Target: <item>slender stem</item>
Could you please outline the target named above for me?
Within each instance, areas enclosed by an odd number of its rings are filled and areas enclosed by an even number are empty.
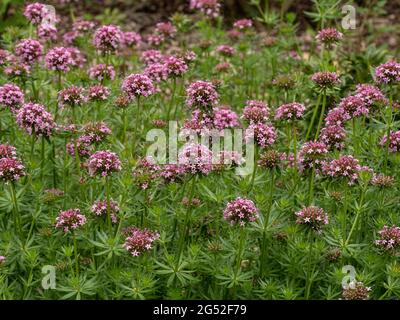
[[[351,239],[351,237],[357,225],[362,212],[362,206],[364,198],[365,192],[365,188],[363,187],[361,191],[360,201],[359,208],[357,211],[357,213],[351,228],[348,236],[345,243],[345,246],[347,246]]]
[[[310,230],[309,245],[308,260],[307,273],[305,291],[305,299],[307,300],[309,299],[312,281],[311,276],[311,265],[312,255],[312,251],[314,240],[313,234],[312,234]]]
[[[122,141],[125,148],[126,148],[125,143],[126,145],[126,134],[128,123],[127,121],[126,108],[123,108],[123,134]]]
[[[45,139],[42,135],[41,144],[41,156],[40,173],[40,178],[42,181],[43,177],[44,163],[45,159],[44,155],[45,151]]]
[[[75,232],[74,231],[72,232],[73,238],[74,249],[75,259],[76,274],[78,277],[79,273],[79,262],[78,257],[77,244]]]
[[[343,184],[344,191],[344,195],[343,214],[343,218],[342,227],[343,239],[345,239],[347,231],[347,217],[348,199],[348,195],[349,187],[347,181],[344,181],[344,186]]]
[[[297,181],[297,132],[296,127],[294,121],[292,125],[293,137],[293,146],[294,164],[295,164],[294,166],[296,179]]]
[[[20,236],[21,237],[22,235],[21,218],[19,209],[18,204],[16,193],[15,186],[14,182],[11,182],[10,185],[12,199],[13,205],[14,217],[15,227],[17,232]]]
[[[323,93],[322,109],[321,111],[318,125],[315,137],[315,140],[319,139],[318,138],[324,116],[326,105],[326,94],[324,91]]]
[[[167,123],[170,119],[170,113],[173,106],[175,100],[176,86],[176,78],[174,77],[173,79],[173,83],[171,97],[170,102],[168,106],[167,113]],[[175,108],[174,117],[176,114],[176,110]]]
[[[314,182],[315,174],[315,167],[313,167],[310,178],[309,182],[309,186],[308,201],[308,205],[311,205],[313,197]]]
[[[318,97],[316,105],[314,108],[313,114],[308,128],[305,140],[308,141],[308,139],[310,136],[311,132],[316,116],[316,115],[318,111],[321,99],[321,93]]]
[[[386,149],[384,163],[384,171],[385,175],[387,172],[387,168],[389,153],[390,139],[390,135],[392,123],[392,119],[393,101],[393,97],[392,90],[390,90],[390,98],[389,109],[390,107],[389,114],[389,118],[387,121],[387,130],[386,139],[387,137],[386,145]]]
[[[250,193],[253,188],[256,174],[257,172],[257,168],[258,150],[258,146],[259,145],[255,144],[254,151],[254,161],[252,174],[248,190],[248,193]]]
[[[111,220],[111,215],[110,198],[110,188],[109,177],[107,176],[106,175],[105,180],[106,195],[107,207],[107,222],[109,230],[111,231],[112,227]]]

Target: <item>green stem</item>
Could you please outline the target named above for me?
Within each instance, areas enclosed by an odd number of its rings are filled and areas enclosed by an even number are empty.
[[[44,155],[45,151],[45,139],[42,135],[41,144],[41,156],[40,173],[40,179],[43,180],[43,176],[44,164],[45,159]]]
[[[73,238],[74,249],[75,259],[76,274],[78,277],[79,273],[79,262],[78,257],[77,244],[75,232],[74,231],[72,232]]]
[[[168,106],[167,113],[167,118],[166,116],[167,122],[170,120],[170,113],[173,106],[175,100],[176,84],[176,79],[174,76],[173,81],[173,83],[171,97],[170,102]],[[174,117],[176,114],[176,110],[175,108]]]
[[[308,201],[308,205],[310,205],[312,204],[313,194],[314,185],[315,171],[315,167],[313,167],[310,178],[309,183]]]
[[[21,237],[22,235],[21,218],[19,209],[18,204],[16,193],[15,186],[14,182],[11,182],[10,185],[12,200],[13,203],[14,219],[16,231],[20,236]]]
[[[321,111],[318,125],[315,137],[315,141],[316,139],[317,141],[319,134],[322,124],[323,120],[326,106],[326,94],[324,91],[323,93],[322,109]]]
[[[258,152],[258,148],[257,144],[255,144],[254,151],[254,161],[252,174],[248,190],[248,193],[250,193],[253,188],[256,174],[257,172],[257,166]]]
[[[312,251],[314,240],[312,233],[310,233],[309,245],[308,260],[307,273],[305,291],[305,299],[307,300],[309,299],[312,282],[311,275],[311,265],[312,255]]]
[[[314,108],[313,114],[310,122],[309,127],[308,127],[306,136],[305,141],[308,141],[309,138],[311,133],[312,127],[313,127],[317,112],[318,112],[319,107],[321,99],[321,93],[318,97],[316,105]]]
[[[364,186],[361,192],[359,208],[358,207],[357,213],[351,228],[348,236],[345,243],[345,246],[347,246],[351,239],[351,237],[357,225],[362,212],[362,206],[364,198],[365,193],[365,189]]]
[[[105,177],[105,186],[106,192],[107,210],[107,222],[109,230],[111,231],[112,227],[111,215],[110,198],[110,189],[109,176]]]
[[[387,168],[389,153],[390,139],[390,135],[392,123],[392,119],[393,101],[393,97],[392,90],[390,90],[390,101],[389,106],[390,110],[389,111],[389,118],[387,122],[387,132],[386,136],[387,138],[386,145],[386,149],[384,163],[384,171],[385,175],[387,172]]]

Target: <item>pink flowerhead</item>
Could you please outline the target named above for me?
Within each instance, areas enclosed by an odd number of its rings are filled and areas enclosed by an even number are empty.
[[[393,153],[395,152],[399,152],[400,150],[400,130],[398,131],[391,131],[389,137],[389,151]],[[381,146],[384,147],[388,144],[387,135],[384,135],[381,140],[380,143]]]
[[[235,21],[233,25],[234,27],[235,28],[241,31],[244,30],[251,28],[253,25],[253,21],[250,19],[241,19],[236,21]]]
[[[116,154],[110,151],[106,150],[107,151],[98,151],[91,155],[88,161],[87,165],[89,172],[91,176],[99,175],[103,177],[107,177],[112,173],[121,171],[122,167],[121,162]]]
[[[309,226],[313,229],[318,232],[321,232],[321,230],[323,226],[328,224],[329,223],[328,216],[324,211],[323,209],[315,206],[309,206],[311,207],[306,207],[299,211],[294,214],[297,216],[296,222],[297,224],[301,224]]]
[[[389,251],[393,251],[399,248],[400,246],[400,227],[394,225],[390,227],[385,225],[378,233],[379,235],[379,239],[375,241],[375,244],[385,250]]]
[[[147,97],[155,93],[155,88],[151,79],[147,75],[141,74],[131,74],[123,81],[121,89],[130,99],[132,99],[143,96],[143,97]]]
[[[232,47],[228,45],[221,45],[217,47],[216,51],[223,56],[230,57],[232,57],[235,53],[235,49]]]
[[[35,25],[39,25],[42,22],[43,18],[47,16],[48,12],[48,10],[44,4],[36,2],[37,3],[33,3],[26,6],[24,11],[24,15],[31,23]]]
[[[112,132],[110,128],[108,127],[106,123],[102,122],[93,122],[86,124],[83,129],[84,135],[85,136],[89,138],[90,143],[99,143],[105,140]]]
[[[45,59],[46,65],[48,69],[57,71],[62,72],[66,72],[70,71],[70,68],[73,63],[71,52],[66,48],[64,47],[56,47],[50,50],[49,50],[45,57]]]
[[[84,93],[84,88],[75,86],[71,86],[67,88],[62,90],[58,93],[58,99],[59,105],[62,109],[65,105],[72,107],[79,106],[83,104],[83,103],[87,101],[87,99]]]
[[[169,78],[170,77],[179,77],[186,73],[188,69],[186,62],[182,59],[174,56],[170,56],[165,58],[164,63],[168,73]]]
[[[81,214],[81,213],[80,209],[74,208],[76,209],[69,209],[65,211],[61,211],[56,219],[56,223],[55,227],[61,229],[66,233],[73,231],[82,226],[87,222],[85,215]]]
[[[155,32],[159,34],[166,38],[172,38],[176,34],[177,30],[170,22],[160,22],[156,24],[156,27]]]
[[[323,90],[325,90],[331,88],[340,84],[340,79],[338,75],[334,72],[329,72],[326,71],[322,72],[318,72],[313,74],[311,78],[311,79],[317,87]]]
[[[124,39],[124,34],[118,26],[112,25],[106,25],[98,28],[95,32],[93,36],[93,44],[97,49],[103,53],[111,53],[116,51],[120,48],[123,43]]]
[[[265,103],[261,101],[255,100],[249,100],[246,102],[245,109],[244,107],[242,118],[246,120],[251,123],[259,123],[267,121],[269,116],[269,109]]]
[[[154,160],[150,157],[140,158],[134,170],[133,171],[133,175],[134,181],[138,186],[140,188],[144,190],[149,188],[151,184],[155,181],[158,176],[158,173],[160,169],[158,165],[155,164]]]
[[[308,170],[314,168],[318,172],[325,161],[327,153],[328,153],[328,149],[324,142],[316,141],[310,141],[303,144],[302,148],[300,150],[298,160],[300,171]]]
[[[89,77],[94,80],[100,81],[109,80],[114,80],[115,76],[115,71],[113,66],[111,65],[102,64],[98,64],[93,66],[89,69]]]
[[[187,172],[193,174],[203,174],[208,175],[212,170],[212,160],[213,156],[211,150],[206,146],[201,144],[191,143],[187,143],[180,151],[178,157],[178,164]]]
[[[369,110],[365,103],[364,104],[364,100],[357,95],[352,95],[354,96],[349,96],[342,99],[339,105],[339,108],[341,108],[348,114],[352,117],[357,117],[363,115],[368,115],[369,111]]]
[[[289,120],[287,121],[294,120],[298,120],[302,118],[304,114],[305,110],[305,106],[304,105],[299,103],[293,102],[294,103],[285,104],[279,107],[276,111],[275,119],[278,120]]]
[[[270,146],[276,141],[277,135],[275,128],[271,125],[269,125],[262,123],[253,123],[249,125],[249,126],[246,130],[245,134],[245,138],[248,143],[250,139],[254,139],[257,144],[262,148],[266,148]]]
[[[164,181],[166,183],[180,182],[183,178],[185,174],[185,170],[182,166],[175,164],[166,164],[160,168],[160,172],[159,174],[160,176]]]
[[[400,81],[400,64],[393,60],[392,60],[378,66],[375,70],[375,74],[376,82],[380,84],[398,84]]]
[[[316,37],[317,41],[326,45],[329,46],[338,42],[343,38],[343,34],[336,29],[334,28],[327,28],[319,31]]]
[[[219,96],[214,85],[211,82],[198,80],[198,81],[192,82],[186,90],[187,96],[186,102],[189,107],[194,109],[195,108],[209,109],[218,103]]]
[[[190,8],[198,10],[205,15],[211,18],[217,18],[220,14],[220,9],[221,5],[218,0],[191,0],[190,3]]]
[[[138,45],[141,43],[142,39],[139,33],[133,32],[124,32],[123,35],[123,40],[124,44],[128,47],[133,47]]]
[[[78,49],[74,47],[67,47],[69,48],[65,48],[70,52],[71,56],[71,66],[74,67],[83,68],[86,62],[86,59],[83,53]]]
[[[98,216],[106,217],[108,213],[108,204],[107,200],[97,200],[99,201],[95,201],[91,207],[91,212]],[[117,215],[120,209],[117,202],[116,202],[111,199],[110,198],[109,206],[111,221],[114,224],[118,222]]]
[[[84,158],[85,158],[89,157],[92,153],[93,149],[91,137],[84,135],[76,139],[76,149],[79,157]],[[67,151],[70,155],[75,157],[75,142],[71,142],[73,143],[67,143],[66,145],[66,149]]]
[[[16,56],[20,58],[20,59],[24,64],[31,65],[39,60],[43,52],[43,47],[40,43],[39,41],[32,39],[23,39],[16,44],[15,51]]]
[[[158,50],[150,49],[152,50],[149,50],[143,51],[140,58],[142,62],[143,62],[147,65],[155,63],[163,63],[164,61],[164,55]]]
[[[110,95],[110,91],[107,87],[100,85],[94,85],[88,88],[88,97],[89,101],[103,101],[107,100],[108,96]]]
[[[151,249],[153,244],[160,236],[157,232],[151,231],[147,229],[140,229],[136,227],[129,227],[123,231],[126,237],[125,242],[123,246],[132,256],[136,257]]]
[[[53,42],[57,41],[57,28],[49,24],[43,24],[39,26],[37,30],[38,38],[42,41],[48,41]]]
[[[8,144],[0,144],[0,159],[3,158],[12,158],[16,159],[17,157],[17,155],[16,148]]]
[[[351,117],[347,111],[340,107],[337,107],[330,110],[324,120],[326,124],[326,126],[342,126],[346,123],[345,122],[351,119]]]
[[[379,88],[369,84],[358,84],[356,88],[356,96],[357,96],[363,100],[364,104],[368,107],[375,106],[376,104],[380,104],[388,102],[386,98]]]
[[[17,124],[23,129],[30,135],[49,137],[51,136],[52,132],[55,128],[55,123],[51,114],[44,109],[46,108],[42,105],[29,102],[23,105],[18,111],[16,116]]]
[[[255,205],[253,201],[243,198],[239,197],[234,200],[228,203],[223,212],[224,219],[228,221],[232,225],[239,224],[242,228],[247,224],[245,223],[253,222],[257,220],[259,216],[258,210]]]
[[[151,46],[157,47],[161,46],[162,43],[164,43],[165,39],[163,35],[155,34],[151,34],[153,35],[148,35],[146,40],[150,47]]]
[[[18,181],[21,177],[25,176],[24,166],[23,165],[19,160],[14,157],[10,158],[6,157],[2,158],[0,158],[0,180],[4,181],[5,183],[14,182]]]
[[[340,157],[329,162],[325,162],[322,167],[322,172],[326,175],[335,178],[342,178],[348,181],[349,185],[353,184],[359,177],[359,173],[363,168],[359,165],[359,161],[350,155],[345,155]]]
[[[327,146],[327,148],[331,150],[334,149],[342,150],[344,147],[344,142],[346,138],[346,133],[342,126],[335,125],[331,125],[333,126],[328,126],[321,129],[320,135],[319,139]]]
[[[220,130],[237,127],[239,124],[238,119],[238,115],[232,110],[229,107],[225,106],[221,106],[219,107],[215,107],[213,110],[214,116],[213,123],[214,121],[214,126],[219,130]]]
[[[93,30],[94,30],[95,26],[96,26],[95,22],[86,20],[78,20],[73,23],[73,30],[81,34],[87,33]]]
[[[11,84],[5,84],[2,86],[0,86],[0,105],[2,105],[8,108],[10,108],[11,111],[15,112],[24,102],[24,94],[21,89],[17,86],[13,84],[9,83]]]
[[[146,75],[153,81],[158,82],[165,81],[168,77],[168,71],[169,71],[165,64],[158,63],[154,63],[149,65],[145,68],[144,73]]]

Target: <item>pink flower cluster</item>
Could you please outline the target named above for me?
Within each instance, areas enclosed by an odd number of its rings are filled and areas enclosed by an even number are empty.
[[[159,172],[160,177],[164,180],[165,183],[169,183],[178,182],[182,180],[185,174],[185,170],[182,166],[175,164],[166,164],[160,168],[160,174]]]
[[[336,29],[334,28],[327,28],[319,31],[316,37],[317,41],[326,45],[330,46],[335,43],[339,42],[343,37],[343,34]]]
[[[37,61],[41,56],[43,52],[43,47],[40,43],[39,41],[32,39],[23,39],[16,44],[15,51],[16,56],[20,58],[21,62],[28,65],[31,65]]]
[[[377,186],[381,188],[385,188],[393,186],[395,179],[393,176],[389,176],[382,174],[374,174],[371,180],[371,184]]]
[[[24,15],[32,24],[37,25],[41,23],[43,19],[48,13],[48,11],[45,5],[41,3],[33,3],[26,6],[24,11]]]
[[[214,117],[213,122],[215,127],[219,130],[238,127],[239,124],[238,119],[238,115],[232,110],[227,106],[221,106],[219,107],[215,107],[213,110]]]
[[[98,64],[93,66],[89,69],[89,77],[94,80],[101,81],[101,82],[105,80],[114,80],[115,76],[115,71],[113,66],[111,65],[102,64]]]
[[[76,147],[78,155],[83,158],[89,157],[92,153],[92,142],[90,137],[85,135],[82,136],[76,139]],[[75,143],[67,143],[66,148],[67,152],[72,156],[75,156]]]
[[[251,139],[254,139],[257,144],[262,148],[266,148],[270,146],[276,141],[277,135],[275,128],[271,125],[266,124],[262,123],[251,123],[245,132],[245,138],[248,143]]]
[[[232,47],[228,45],[221,45],[217,47],[216,51],[223,56],[228,57],[232,57],[235,53],[235,49]]]
[[[320,172],[319,171],[326,158],[328,151],[327,147],[324,142],[318,141],[310,141],[305,143],[304,143],[300,150],[298,157],[299,168],[301,172],[302,171],[315,168],[316,172]]]
[[[400,150],[400,130],[398,131],[391,131],[389,137],[389,151],[393,153],[395,152],[399,152]],[[380,143],[381,146],[386,146],[388,142],[387,135],[384,135],[381,140]]]
[[[170,22],[160,22],[156,24],[155,32],[161,35],[166,38],[172,38],[176,34],[177,30]]]
[[[378,233],[379,235],[379,239],[375,241],[375,244],[381,247],[386,250],[394,250],[399,248],[400,246],[400,227],[394,225],[390,227],[385,225],[382,230],[381,229]]]
[[[110,95],[110,91],[107,87],[100,85],[94,85],[88,88],[88,100],[91,101],[103,101],[107,100],[108,96]]]
[[[345,122],[351,119],[351,117],[344,109],[340,107],[337,107],[330,110],[324,120],[327,127],[328,126],[342,126],[346,123]]]
[[[208,174],[213,170],[212,164],[213,154],[207,146],[200,144],[192,143],[188,143],[179,151],[178,158],[178,164],[187,172],[193,174]]]
[[[155,93],[155,88],[151,79],[147,75],[143,74],[130,74],[123,82],[121,88],[126,95],[131,99],[142,96],[147,97]]]
[[[3,105],[9,108],[13,112],[15,112],[24,102],[24,94],[20,88],[16,85],[12,84],[5,84],[2,86],[0,86],[0,105]]]
[[[70,71],[70,68],[73,63],[71,52],[66,48],[64,47],[56,47],[50,50],[49,50],[45,57],[45,59],[46,65],[48,69],[57,71],[62,72],[66,72]]]
[[[136,227],[128,227],[123,231],[126,237],[125,242],[123,246],[131,255],[135,257],[151,249],[153,244],[160,236],[158,233],[147,229],[140,229]]]
[[[124,32],[123,35],[123,42],[125,46],[130,47],[136,46],[140,44],[142,40],[141,35],[135,32]]]
[[[49,137],[51,136],[52,132],[55,128],[55,123],[51,114],[52,113],[47,112],[44,106],[40,104],[30,103],[26,103],[19,109],[16,118],[18,125],[23,129],[30,135]]]
[[[323,164],[322,170],[325,175],[335,178],[342,178],[348,180],[349,185],[353,184],[359,177],[359,173],[364,168],[360,166],[359,161],[350,155],[341,156],[337,159],[332,160]]]
[[[333,125],[322,128],[320,133],[319,140],[323,142],[327,147],[330,150],[335,149],[342,150],[344,147],[344,142],[346,138],[346,132],[343,127],[336,125]]]
[[[159,63],[152,63],[145,68],[144,73],[144,74],[148,76],[152,81],[159,82],[167,80],[169,72],[169,71],[165,64]]]
[[[318,72],[312,75],[311,79],[317,87],[318,87],[323,90],[325,90],[333,87],[340,84],[340,79],[338,75],[334,72],[331,72],[326,71],[322,72]]]
[[[86,62],[86,58],[84,54],[78,49],[74,47],[67,47],[66,49],[70,52],[71,56],[71,65],[72,67],[76,67],[83,68]]]
[[[21,161],[14,157],[2,157],[4,158],[0,158],[0,180],[4,181],[6,183],[18,181],[21,177],[25,176],[25,173],[24,169],[25,169]]]
[[[261,101],[255,100],[249,100],[246,102],[245,109],[244,107],[242,118],[246,120],[251,123],[258,123],[267,121],[269,116],[269,109],[265,103]]]
[[[309,206],[311,207],[306,207],[299,211],[294,214],[297,216],[296,223],[298,224],[302,224],[310,226],[313,229],[318,232],[320,232],[323,226],[328,224],[329,222],[328,216],[324,211],[323,209],[315,206]]]
[[[219,96],[214,85],[211,82],[199,80],[191,83],[187,89],[187,97],[186,101],[187,105],[191,108],[209,109],[218,103]]]
[[[37,30],[38,38],[42,41],[46,41],[55,42],[57,39],[57,29],[53,26],[49,24],[43,24],[39,26]]]
[[[253,201],[243,198],[239,197],[234,200],[228,203],[223,212],[224,219],[231,223],[232,226],[238,224],[243,228],[247,223],[256,221],[259,217],[259,213]]]
[[[295,102],[291,103],[280,106],[276,111],[275,118],[277,120],[297,120],[302,118],[304,114],[305,110],[305,106],[302,104]]]
[[[122,166],[121,162],[116,154],[110,151],[106,150],[107,151],[98,151],[91,155],[88,160],[87,165],[89,172],[91,176],[99,175],[103,177],[108,177],[111,173],[120,171],[122,170]]]
[[[158,176],[158,173],[160,169],[158,165],[155,164],[154,160],[150,157],[146,157],[139,160],[134,170],[133,171],[133,177],[134,181],[138,186],[140,188],[144,190],[149,188],[150,185],[155,181]]]
[[[190,0],[190,8],[192,9],[196,9],[198,10],[205,15],[211,18],[217,18],[220,14],[220,8],[221,6],[218,0]]]
[[[95,202],[94,202],[92,206],[91,207],[91,212],[95,214],[97,216],[103,216],[103,217],[107,216],[108,205],[107,200],[99,200]],[[120,209],[117,202],[116,202],[111,199],[109,204],[110,208],[110,214],[112,223],[116,224],[118,220],[117,217],[117,213],[118,213]]]
[[[94,123],[89,123],[85,125],[83,129],[84,133],[84,136],[88,137],[91,144],[92,143],[99,143],[105,140],[107,136],[109,136],[112,132],[110,128],[103,122],[92,122]]]
[[[242,31],[250,28],[253,26],[253,21],[250,19],[242,19],[235,21],[233,25],[234,27],[235,28]]]
[[[81,34],[87,33],[93,30],[94,30],[95,26],[96,26],[95,22],[86,20],[78,20],[74,22],[72,27],[74,31],[75,31]]]
[[[368,115],[369,111],[363,99],[357,95],[351,95],[353,96],[349,96],[342,99],[338,107],[343,109],[346,113],[350,115],[350,117],[356,117],[364,115]]]
[[[366,287],[362,282],[352,281],[351,283],[344,288],[343,289],[342,296],[344,300],[368,300],[371,289],[370,287]]]
[[[356,96],[362,99],[362,100],[366,106],[366,107],[370,107],[381,104],[388,102],[386,98],[379,88],[369,84],[358,84],[356,88]]]
[[[376,81],[380,84],[387,84],[389,85],[394,84],[398,84],[400,81],[400,64],[395,61],[392,60],[378,66],[375,70],[375,75]]]
[[[140,58],[142,62],[143,62],[147,65],[155,63],[163,63],[164,61],[164,55],[158,50],[151,49],[149,50],[143,51]]]
[[[95,32],[93,36],[93,44],[97,49],[103,53],[109,53],[117,51],[123,43],[124,39],[124,34],[118,26],[112,25],[106,25],[98,28]]]
[[[0,159],[3,158],[17,158],[17,154],[16,149],[15,147],[8,144],[0,144]]]
[[[81,214],[81,213],[80,209],[74,208],[76,209],[69,209],[65,211],[61,211],[56,219],[56,223],[55,227],[61,229],[66,233],[73,231],[82,226],[87,222],[85,215]]]
[[[169,56],[164,59],[164,63],[168,73],[169,78],[170,77],[179,77],[186,73],[188,69],[188,67],[186,63],[183,59],[173,56]]]
[[[58,93],[58,102],[60,107],[62,108],[66,105],[72,107],[79,106],[83,104],[83,103],[87,101],[87,98],[84,93],[84,89],[81,87],[75,86],[71,86],[65,89],[64,89]]]

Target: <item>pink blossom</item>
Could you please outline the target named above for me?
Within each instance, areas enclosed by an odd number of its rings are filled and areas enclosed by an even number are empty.
[[[51,113],[47,112],[44,106],[39,104],[31,103],[26,103],[19,109],[16,116],[17,124],[23,129],[30,135],[49,137],[51,136],[52,132],[55,128],[55,124]]]
[[[73,231],[82,226],[87,222],[85,215],[81,214],[81,213],[80,209],[74,208],[76,209],[69,209],[65,211],[61,211],[56,219],[56,223],[55,227],[61,229],[66,233]]]
[[[238,224],[243,227],[250,222],[254,222],[258,219],[259,215],[258,209],[256,207],[253,201],[243,198],[239,197],[234,200],[228,203],[223,212],[224,219],[228,221],[232,225]]]
[[[99,175],[105,177],[109,176],[112,172],[118,172],[122,170],[122,166],[121,162],[116,154],[110,151],[106,150],[107,151],[98,151],[91,155],[87,163],[88,170],[91,176]]]

